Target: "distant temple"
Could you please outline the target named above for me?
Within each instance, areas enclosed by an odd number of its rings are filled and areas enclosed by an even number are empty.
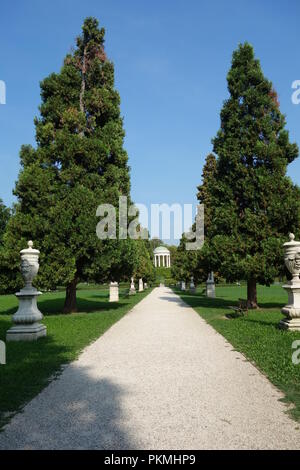
[[[170,252],[167,248],[163,246],[158,246],[154,251],[154,266],[157,267],[165,267],[169,268],[171,267],[171,263]]]

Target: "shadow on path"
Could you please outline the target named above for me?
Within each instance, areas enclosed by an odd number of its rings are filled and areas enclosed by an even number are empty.
[[[24,412],[16,415],[0,435],[0,449],[122,449],[130,449],[137,448],[137,445],[126,427],[126,418],[122,410],[122,397],[129,392],[123,387],[107,378],[93,376],[93,371],[88,368],[72,364],[67,368],[59,379],[54,381],[39,395],[25,407]]]

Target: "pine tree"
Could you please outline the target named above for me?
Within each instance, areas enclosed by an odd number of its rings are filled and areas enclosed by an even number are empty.
[[[216,156],[211,153],[206,157],[205,163],[202,174],[202,183],[196,188],[198,189],[197,198],[200,204],[203,204],[205,209],[204,212],[204,222],[205,234],[207,233],[210,226],[212,222],[211,217],[212,219],[211,196],[210,191],[212,187],[213,180],[216,170]]]
[[[3,236],[5,232],[8,221],[10,217],[10,209],[5,206],[1,198],[0,200],[0,246],[2,245],[3,241]]]
[[[300,215],[299,208],[300,194],[299,190],[286,175],[287,167],[298,155],[298,146],[289,142],[289,135],[285,128],[285,118],[280,112],[278,99],[271,82],[264,77],[259,61],[255,59],[253,48],[246,42],[233,53],[232,66],[227,76],[229,95],[221,112],[221,127],[213,141],[214,152],[217,156],[216,171],[209,185],[209,207],[211,223],[207,230],[207,239],[209,246],[207,253],[216,270],[229,280],[247,279],[249,307],[257,307],[257,299],[256,286],[258,282],[268,286],[278,274],[283,264],[282,253],[282,243],[287,240],[289,231],[295,231],[299,226]]]
[[[0,293],[3,294],[9,291],[10,286],[9,271],[7,268],[7,264],[6,260],[5,251],[3,240],[6,229],[11,213],[10,209],[6,207],[0,198]]]
[[[77,39],[77,45],[74,51],[68,54],[59,73],[53,73],[42,81],[40,115],[35,121],[37,147],[23,146],[21,150],[21,160],[22,168],[14,191],[18,201],[6,238],[7,249],[14,253],[14,267],[18,265],[18,250],[26,246],[26,240],[32,239],[41,252],[41,267],[38,279],[40,286],[51,288],[61,284],[66,285],[66,297],[64,311],[68,313],[76,310],[76,286],[81,281],[105,281],[129,275],[132,268],[128,254],[132,248],[132,240],[99,240],[96,236],[96,226],[99,221],[96,217],[96,208],[103,203],[109,203],[117,207],[119,196],[130,196],[130,182],[127,153],[123,148],[124,133],[122,119],[120,115],[120,97],[114,86],[114,66],[107,58],[104,49],[104,29],[99,27],[97,19],[87,18],[84,22],[81,35]]]

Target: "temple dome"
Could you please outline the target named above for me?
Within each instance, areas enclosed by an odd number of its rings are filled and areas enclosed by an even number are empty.
[[[160,246],[156,248],[153,253],[156,254],[162,255],[165,254],[170,254],[170,252],[167,248],[163,246]]]

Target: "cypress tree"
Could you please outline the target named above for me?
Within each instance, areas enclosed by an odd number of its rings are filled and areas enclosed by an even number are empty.
[[[7,249],[14,253],[13,267],[18,267],[18,250],[26,246],[26,240],[32,239],[41,252],[41,266],[38,281],[43,287],[50,288],[63,284],[66,288],[65,313],[76,311],[76,286],[81,281],[105,281],[129,274],[133,269],[128,254],[132,248],[131,240],[99,240],[96,235],[96,208],[103,203],[109,203],[117,207],[119,195],[130,196],[130,180],[127,154],[123,147],[124,134],[123,123],[120,113],[120,97],[114,86],[114,66],[107,57],[104,48],[105,31],[95,18],[87,18],[84,22],[81,35],[77,39],[75,50],[68,54],[59,73],[53,73],[41,82],[41,95],[40,116],[35,119],[37,147],[23,146],[20,154],[22,168],[14,191],[18,201],[6,237]]]
[[[217,157],[216,170],[209,184],[209,198],[205,200],[210,217],[210,223],[207,229],[208,252],[215,269],[229,280],[246,279],[248,288],[247,298],[249,307],[257,308],[257,282],[269,285],[279,273],[283,264],[282,253],[282,243],[287,240],[289,231],[298,231],[300,216],[299,207],[300,195],[299,190],[286,175],[287,167],[298,155],[298,148],[296,144],[290,143],[284,115],[280,112],[278,99],[271,82],[264,77],[259,61],[255,58],[252,46],[245,42],[233,54],[232,65],[227,77],[229,97],[224,103],[221,113],[221,127],[213,141],[213,147]]]

